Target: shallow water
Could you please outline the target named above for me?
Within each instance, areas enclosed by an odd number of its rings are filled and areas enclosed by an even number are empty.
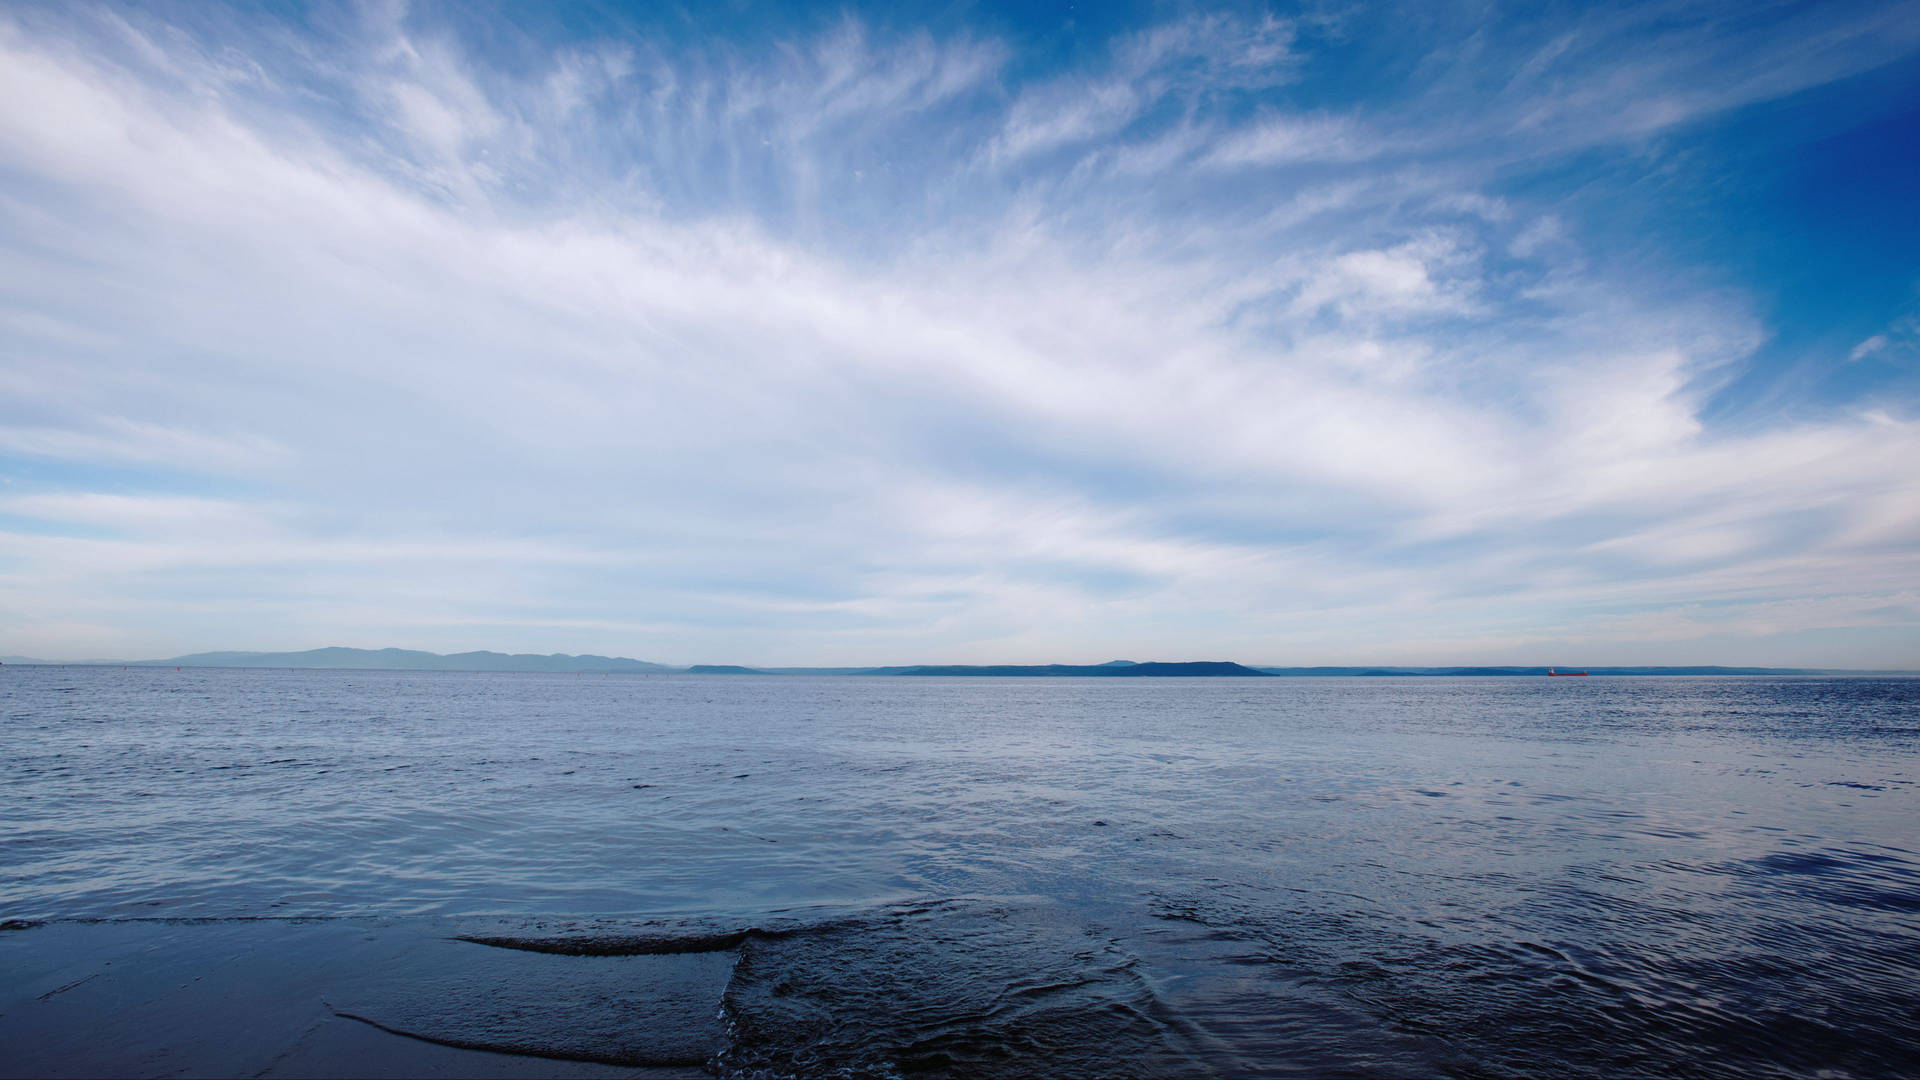
[[[0,916],[8,918],[534,916],[549,936],[579,942],[672,941],[733,957],[718,1003],[728,1036],[710,1063],[727,1075],[1177,1076],[1898,1075],[1920,1072],[1920,681],[1731,678],[1114,680],[877,679],[5,668],[0,677],[7,754],[0,761]],[[554,1016],[554,1045],[579,1044],[580,1019]]]

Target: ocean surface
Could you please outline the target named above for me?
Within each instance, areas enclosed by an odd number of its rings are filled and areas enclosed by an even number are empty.
[[[1920,680],[1779,678],[1145,679],[1134,680],[633,676],[7,667],[0,671],[0,918],[26,920],[521,918],[573,954],[709,956],[725,1034],[708,1067],[733,1076],[1382,1076],[1920,1076]],[[578,1008],[628,1008],[609,995],[525,1021],[552,1027],[556,1054],[579,1040]],[[592,1031],[666,1022],[633,1009],[594,1017]]]

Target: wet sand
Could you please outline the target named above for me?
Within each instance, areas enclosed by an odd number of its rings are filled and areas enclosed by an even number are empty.
[[[502,948],[459,939],[460,934],[510,934],[533,925],[430,919],[61,922],[25,925],[0,931],[0,1077],[439,1077],[670,1078],[707,1076],[702,1066],[722,1043],[718,1006],[734,957],[725,951],[673,955],[575,956]]]

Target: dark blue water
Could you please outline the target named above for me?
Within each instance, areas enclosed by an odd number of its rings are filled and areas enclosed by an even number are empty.
[[[737,956],[721,1007],[731,1042],[713,1065],[728,1075],[959,1076],[1893,1076],[1920,1072],[1920,681],[1747,678],[1108,680],[877,679],[7,668],[0,672],[6,754],[0,758],[0,917],[45,919],[536,915],[580,940],[624,926],[630,940],[722,935]]]

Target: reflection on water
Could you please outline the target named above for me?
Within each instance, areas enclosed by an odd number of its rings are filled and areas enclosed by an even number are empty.
[[[1246,1076],[1891,1075],[1920,1073],[1920,864],[1912,822],[1920,820],[1920,681],[1767,679],[1151,680],[822,679],[5,668],[0,677],[8,755],[0,759],[0,915],[10,917],[540,915],[545,937],[489,943],[568,947],[583,966],[651,953],[634,942],[686,940],[668,951],[729,956],[711,1004],[726,1033],[713,1064],[731,1075]],[[537,1039],[540,1020],[515,1014],[515,1039]],[[608,1040],[643,1019],[599,1019]]]

